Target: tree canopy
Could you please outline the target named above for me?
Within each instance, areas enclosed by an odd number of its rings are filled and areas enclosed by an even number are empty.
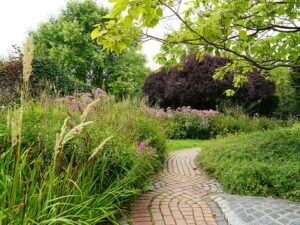
[[[151,74],[147,77],[143,86],[143,94],[148,97],[149,103],[153,105],[157,104],[165,108],[169,107],[176,108],[184,106],[190,106],[197,109],[216,109],[217,106],[225,102],[229,102],[233,105],[237,105],[241,106],[249,113],[270,114],[276,107],[277,103],[277,99],[274,95],[276,89],[275,82],[265,78],[264,74],[256,69],[246,74],[248,80],[247,84],[242,86],[233,97],[227,98],[224,94],[227,90],[232,88],[232,80],[234,75],[232,70],[223,80],[214,80],[213,77],[215,70],[227,64],[230,60],[229,58],[205,55],[203,60],[199,61],[194,54],[185,59],[180,66],[178,65],[171,68],[169,72],[164,68],[157,72]]]
[[[99,25],[92,33],[92,37],[105,48],[115,52],[120,53],[138,37],[155,39],[163,43],[161,51],[157,58],[158,62],[165,64],[170,61],[173,65],[192,51],[197,51],[200,58],[206,53],[229,57],[234,60],[232,67],[244,68],[242,72],[247,73],[251,65],[266,70],[271,70],[279,67],[300,68],[298,59],[300,50],[300,2],[296,0],[187,0],[110,0],[114,5],[112,12],[106,17],[107,21]],[[160,21],[170,17],[170,13],[180,21],[180,28],[170,32],[163,38],[149,35],[147,29],[157,26]],[[164,17],[165,11],[169,11],[168,15]]]
[[[36,31],[31,32],[34,40],[35,47],[34,58],[48,58],[54,61],[63,69],[66,74],[74,77],[84,82],[88,79],[92,80],[92,84],[97,86],[104,87],[107,91],[116,92],[120,95],[136,93],[136,86],[143,82],[137,82],[144,78],[148,72],[145,66],[146,60],[145,56],[140,53],[132,45],[127,49],[122,54],[118,55],[104,51],[102,46],[97,44],[91,39],[90,35],[96,23],[102,24],[104,21],[103,17],[108,14],[108,9],[97,5],[96,1],[90,0],[81,1],[77,0],[68,1],[66,8],[62,10],[57,17],[51,18],[46,22],[40,25]],[[112,90],[116,87],[116,82],[124,80],[122,90]]]
[[[85,81],[86,75],[90,70],[95,71],[101,70],[104,66],[103,62],[107,54],[101,50],[103,48],[94,44],[90,39],[89,34],[93,28],[94,24],[103,21],[102,17],[108,14],[108,10],[102,7],[98,7],[95,2],[90,0],[82,2],[74,1],[70,1],[65,8],[59,14],[57,18],[51,18],[46,22],[40,25],[36,31],[32,33],[35,47],[34,56],[39,58],[43,57],[47,57],[58,63],[64,71],[80,79]]]

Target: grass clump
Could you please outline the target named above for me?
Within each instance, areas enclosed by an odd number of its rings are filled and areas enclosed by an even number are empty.
[[[252,195],[269,196],[297,201],[300,201],[300,132],[299,128],[287,128],[270,131],[262,131],[233,137],[229,137],[208,142],[202,145],[202,150],[198,157],[198,164],[212,176],[218,179],[225,191],[236,194],[247,195]]]
[[[136,100],[125,100],[117,103],[111,96],[92,102],[83,112],[76,110],[71,112],[68,106],[48,101],[47,106],[42,102],[33,102],[27,101],[22,108],[22,117],[20,122],[19,107],[10,110],[4,109],[0,113],[0,224],[103,224],[109,221],[117,225],[117,217],[126,212],[128,203],[141,193],[147,184],[149,176],[153,174],[161,167],[165,152],[165,137],[158,121],[150,118],[143,112],[144,104]],[[146,145],[143,149],[139,149],[141,141]]]

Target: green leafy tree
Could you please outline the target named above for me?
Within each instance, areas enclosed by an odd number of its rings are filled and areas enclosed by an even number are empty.
[[[299,114],[300,110],[298,102],[299,102],[299,98],[297,96],[298,93],[296,91],[295,83],[293,79],[293,74],[292,74],[290,69],[286,68],[277,68],[271,71],[271,79],[275,81],[276,85],[276,96],[278,97],[279,103],[278,101],[278,106],[274,114],[277,116],[284,117],[291,115]]]
[[[92,37],[105,48],[120,53],[138,37],[155,39],[163,43],[161,52],[157,58],[158,62],[165,64],[169,62],[173,64],[177,62],[190,50],[197,51],[200,59],[206,53],[224,56],[229,56],[233,61],[229,69],[241,70],[240,75],[247,73],[252,66],[265,70],[271,70],[278,67],[299,68],[299,64],[296,60],[300,51],[300,25],[299,21],[300,13],[300,0],[294,0],[285,1],[277,0],[188,0],[184,1],[166,0],[111,0],[114,4],[112,12],[106,18],[110,19],[98,27],[92,32]],[[170,18],[170,13],[181,22],[180,28],[169,33],[163,38],[152,36],[147,33],[147,29],[155,26],[165,18],[163,13],[168,11],[167,17]],[[237,87],[247,80],[238,75],[235,81]],[[215,78],[222,78],[228,68],[225,67],[222,73],[217,73]]]
[[[135,49],[131,48],[119,56],[117,61],[112,60],[106,63],[106,71],[108,75],[108,81],[103,83],[108,83],[108,88],[109,92],[117,96],[121,97],[125,95],[132,95],[130,96],[136,95],[141,96],[141,87],[143,84],[145,77],[150,73],[150,69],[144,66],[147,61],[145,56],[141,54],[136,54]]]
[[[32,32],[35,48],[34,57],[48,57],[60,65],[65,72],[78,78],[85,81],[87,75],[91,70],[93,74],[99,74],[103,69],[104,65],[103,61],[108,53],[103,52],[101,46],[96,46],[90,39],[89,34],[93,28],[93,25],[103,21],[102,17],[108,14],[108,10],[102,7],[98,7],[94,1],[90,0],[87,0],[82,2],[76,1],[71,1],[67,4],[66,9],[62,10],[57,18],[52,18],[47,22],[40,25],[36,32]]]
[[[137,52],[138,50],[135,48],[128,49],[120,55],[110,52],[104,51],[102,46],[97,44],[91,39],[90,34],[96,23],[104,24],[105,19],[103,17],[108,14],[108,10],[97,5],[95,1],[91,0],[86,0],[82,1],[76,0],[68,1],[66,8],[62,10],[56,18],[50,18],[47,22],[40,25],[36,31],[31,32],[34,40],[35,48],[34,56],[38,58],[48,58],[59,64],[65,73],[82,81],[91,80],[93,85],[107,88],[109,91],[123,95],[130,93],[135,93],[131,90],[136,89],[137,84],[141,85],[140,79],[143,79],[148,69],[144,66],[146,61],[144,56]],[[118,81],[126,81],[121,88],[117,84]],[[126,59],[129,62],[125,63]]]

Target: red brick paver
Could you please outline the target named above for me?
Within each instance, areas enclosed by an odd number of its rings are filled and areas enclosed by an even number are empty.
[[[166,160],[163,171],[156,177],[160,186],[153,191],[145,194],[132,206],[132,213],[133,225],[217,225],[211,209],[208,204],[209,197],[212,193],[197,186],[198,183],[209,181],[210,179],[205,173],[197,168],[195,163],[195,159],[198,153],[198,149],[190,149],[188,150],[183,150],[172,153]]]

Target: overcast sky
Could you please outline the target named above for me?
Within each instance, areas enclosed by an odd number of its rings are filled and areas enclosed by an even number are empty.
[[[1,0],[0,11],[0,27],[1,31],[0,42],[0,56],[7,55],[13,44],[21,45],[23,42],[29,30],[33,30],[37,28],[38,24],[42,22],[47,20],[50,16],[55,16],[61,9],[65,7],[67,0]],[[154,55],[158,53],[160,44],[154,41],[150,41],[144,44],[143,51],[147,56],[149,63],[147,65],[153,69],[157,69],[158,67],[152,59]],[[98,0],[97,2],[102,5],[109,6],[108,0]],[[156,32],[162,32],[161,28],[157,28]]]

